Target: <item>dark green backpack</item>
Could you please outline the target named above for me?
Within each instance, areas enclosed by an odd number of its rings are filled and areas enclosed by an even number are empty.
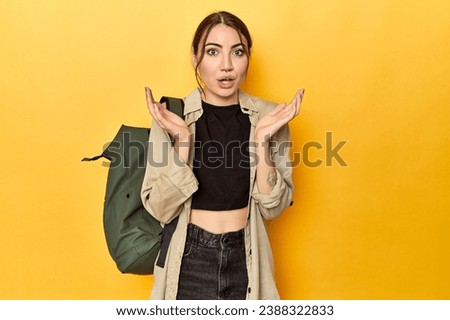
[[[143,206],[140,194],[145,173],[147,160],[148,140],[150,129],[122,125],[115,137],[101,155],[91,158],[85,158],[81,161],[91,161],[103,158],[110,160],[104,203],[103,220],[105,237],[110,255],[116,263],[118,268],[122,273],[141,274],[153,274],[154,264],[159,252],[161,251],[157,262],[158,266],[163,267],[169,243],[178,219],[174,220],[162,228],[160,224]],[[165,102],[168,109],[183,118],[184,101],[176,98],[163,97],[160,102]]]

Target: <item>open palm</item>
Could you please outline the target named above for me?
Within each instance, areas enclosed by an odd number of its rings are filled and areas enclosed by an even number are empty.
[[[160,103],[155,101],[153,97],[152,92],[147,86],[145,89],[147,101],[147,105],[150,112],[153,118],[157,123],[160,127],[173,137],[177,138],[181,135],[189,134],[189,130],[184,120],[174,113],[168,110]]]
[[[299,114],[300,108],[304,93],[304,89],[300,89],[302,90],[298,90],[290,104],[282,103],[278,105],[275,109],[268,113],[263,116],[258,122],[255,129],[255,135],[256,141],[263,142],[267,142],[282,126],[286,124]]]

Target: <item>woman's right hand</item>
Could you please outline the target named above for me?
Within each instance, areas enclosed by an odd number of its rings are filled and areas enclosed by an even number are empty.
[[[153,97],[152,92],[149,87],[145,87],[146,96],[148,109],[154,119],[160,127],[170,135],[177,141],[184,141],[189,140],[190,132],[184,120],[174,113],[168,110],[160,103],[155,101]]]

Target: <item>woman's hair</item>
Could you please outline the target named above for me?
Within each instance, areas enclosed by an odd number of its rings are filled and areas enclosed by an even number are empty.
[[[246,39],[247,45],[244,45],[244,51],[247,56],[250,57],[252,44],[252,40],[248,29],[244,22],[236,16],[226,11],[220,11],[208,15],[198,26],[192,42],[192,51],[194,56],[198,57],[196,66],[195,67],[195,73],[197,82],[201,88],[200,82],[201,78],[198,72],[198,68],[204,57],[205,52],[202,44],[207,38],[212,28],[219,24],[223,24],[236,30],[241,41],[244,44],[242,40],[242,36]]]

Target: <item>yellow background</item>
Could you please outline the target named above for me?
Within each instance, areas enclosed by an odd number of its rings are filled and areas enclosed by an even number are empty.
[[[152,283],[152,276],[121,275],[108,254],[102,230],[102,206],[107,170],[100,162],[90,163],[80,162],[81,157],[97,155],[122,124],[147,126],[151,123],[145,104],[144,86],[151,86],[155,95],[184,96],[196,85],[190,62],[190,41],[197,25],[211,10],[224,9],[235,13],[246,22],[254,38],[254,55],[245,87],[250,93],[276,101],[289,101],[298,88],[305,87],[306,93],[301,115],[291,123],[295,152],[299,153],[307,142],[316,141],[325,147],[307,154],[310,160],[325,159],[326,132],[333,132],[333,146],[342,141],[348,141],[339,153],[349,166],[343,168],[334,159],[332,166],[307,167],[303,163],[295,168],[295,205],[269,225],[276,264],[277,282],[283,299],[450,299],[449,107],[450,103],[450,2],[446,0],[416,1],[385,0],[251,1],[234,0],[220,1],[11,1],[0,0],[0,34],[1,180],[0,299],[147,299]]]

